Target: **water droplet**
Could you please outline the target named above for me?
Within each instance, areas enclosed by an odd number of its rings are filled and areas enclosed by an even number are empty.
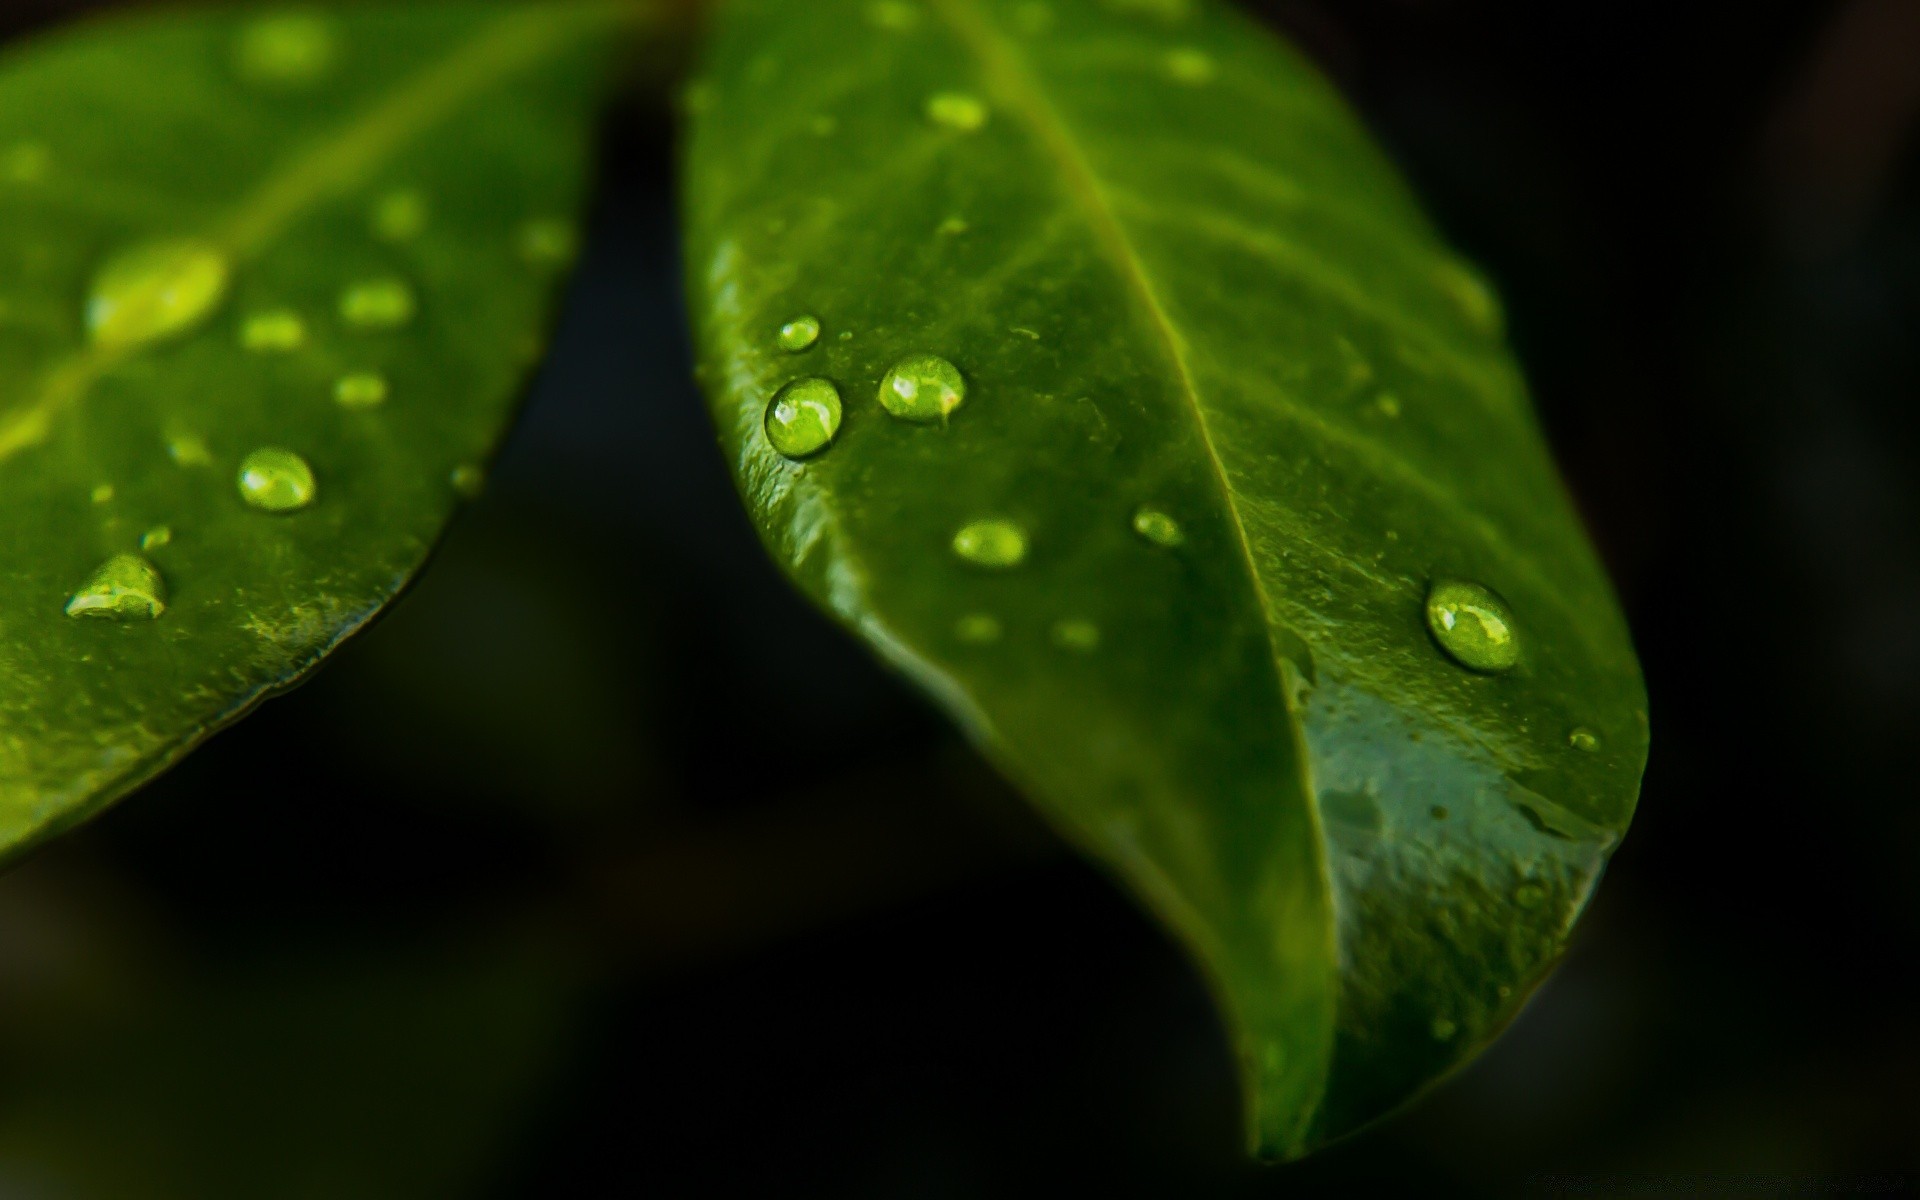
[[[104,483],[93,488],[90,495],[92,503],[96,505],[103,505],[111,502],[115,494],[115,489],[113,485]]]
[[[766,435],[773,448],[787,458],[798,460],[817,454],[826,448],[837,434],[842,418],[842,404],[838,390],[829,380],[818,378],[805,378],[790,383],[780,390],[767,407],[764,423]]]
[[[1517,887],[1513,895],[1514,903],[1522,908],[1531,909],[1538,908],[1545,902],[1547,893],[1545,888],[1535,883],[1523,883]]]
[[[969,222],[958,216],[950,216],[943,220],[936,230],[937,234],[947,237],[954,237],[962,235],[968,232],[970,228]]]
[[[341,293],[339,303],[340,316],[350,325],[364,329],[392,329],[402,327],[411,321],[416,311],[416,299],[410,286],[399,278],[387,277],[356,282]]]
[[[963,642],[974,645],[987,645],[997,643],[1003,635],[1003,626],[997,618],[988,614],[976,613],[962,616],[955,624],[955,636]]]
[[[1444,259],[1434,270],[1434,281],[1475,330],[1488,336],[1497,335],[1505,325],[1499,301],[1490,287],[1471,269],[1457,262]]]
[[[177,465],[184,467],[209,465],[212,461],[210,452],[203,438],[192,435],[182,435],[170,439],[167,448],[169,456]]]
[[[160,525],[147,530],[140,539],[140,548],[144,551],[151,551],[170,544],[173,534],[171,527],[164,525]]]
[[[12,144],[0,155],[0,179],[15,185],[30,185],[43,182],[51,171],[52,155],[48,147],[39,142],[25,141]]]
[[[1512,988],[1508,985],[1503,984],[1497,986],[1495,990],[1498,997],[1502,999],[1508,999],[1512,994]]]
[[[284,353],[299,349],[306,341],[306,326],[299,314],[289,309],[274,309],[250,315],[242,324],[240,338],[242,347],[255,353]]]
[[[867,20],[874,27],[895,32],[902,32],[915,28],[920,22],[921,14],[917,7],[902,0],[875,0],[866,7]]]
[[[1511,670],[1521,659],[1517,623],[1511,609],[1503,599],[1481,584],[1443,579],[1434,584],[1426,601],[1426,617],[1430,632],[1442,649],[1461,665],[1478,672],[1497,673]]]
[[[1458,1031],[1458,1027],[1456,1022],[1444,1016],[1437,1016],[1432,1019],[1430,1026],[1430,1031],[1433,1038],[1438,1041],[1448,1041],[1454,1038]]]
[[[339,49],[333,27],[325,18],[313,13],[285,12],[264,16],[248,23],[240,32],[234,50],[235,71],[246,82],[270,88],[302,89],[322,81],[332,70]]]
[[[1450,810],[1444,805],[1433,805],[1429,811],[1431,817],[1436,820],[1445,820],[1449,818],[1450,814]]]
[[[373,234],[380,239],[392,242],[408,241],[419,236],[426,228],[429,216],[428,204],[423,194],[414,189],[403,189],[387,193],[376,202],[370,217],[370,224]]]
[[[463,498],[470,500],[478,498],[484,491],[486,484],[486,472],[482,467],[471,463],[459,465],[452,470],[449,477],[451,485],[457,494]]]
[[[930,97],[926,104],[926,113],[929,119],[941,126],[963,132],[976,131],[986,124],[989,114],[986,104],[976,96],[962,92],[941,92]]]
[[[970,523],[958,531],[952,539],[952,548],[955,554],[969,563],[991,569],[1011,569],[1024,561],[1028,547],[1026,534],[1020,526],[1010,521],[998,519],[986,519]]]
[[[1393,393],[1383,393],[1375,400],[1375,407],[1381,414],[1389,419],[1396,419],[1401,415],[1402,409],[1401,402]]]
[[[155,567],[140,555],[120,554],[110,558],[98,568],[71,597],[64,608],[68,616],[121,620],[158,618],[166,609],[166,590],[164,581]]]
[[[526,222],[521,226],[517,239],[518,252],[523,261],[533,265],[562,266],[570,264],[577,258],[579,250],[579,232],[572,222],[558,218],[536,218]]]
[[[230,271],[228,259],[218,248],[200,239],[184,238],[139,243],[109,258],[92,280],[85,317],[94,344],[123,347],[175,337],[199,325],[211,315],[225,295]]]
[[[339,377],[334,386],[334,399],[341,407],[358,410],[377,407],[385,403],[390,393],[390,385],[385,376],[374,372],[356,372]]]
[[[1063,649],[1081,653],[1088,653],[1098,649],[1101,642],[1101,631],[1095,623],[1082,619],[1070,619],[1057,622],[1051,629],[1051,638],[1054,644]]]
[[[277,447],[263,447],[248,454],[242,461],[236,482],[243,500],[254,508],[273,513],[291,512],[307,507],[315,499],[316,485],[310,465],[297,453]]]
[[[777,342],[782,350],[797,353],[808,349],[816,343],[821,333],[820,321],[810,315],[798,317],[785,323],[778,333]]]
[[[943,421],[965,401],[966,384],[963,376],[953,364],[940,357],[922,354],[911,356],[896,363],[887,373],[880,386],[879,399],[886,411],[900,419],[922,423]]]
[[[1569,745],[1576,750],[1586,753],[1596,753],[1600,748],[1600,739],[1593,731],[1584,727],[1577,727],[1570,732],[1568,736]]]
[[[1184,532],[1173,517],[1155,508],[1143,506],[1133,515],[1132,526],[1137,534],[1154,544],[1169,548],[1181,545],[1184,541]]]
[[[1169,51],[1165,63],[1167,73],[1174,81],[1191,86],[1205,85],[1213,80],[1217,73],[1217,67],[1212,57],[1203,51],[1190,47],[1182,47]]]

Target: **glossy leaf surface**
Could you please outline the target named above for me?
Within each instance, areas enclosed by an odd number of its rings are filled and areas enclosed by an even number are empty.
[[[552,294],[571,251],[609,39],[634,18],[625,7],[453,5],[206,13],[106,21],[7,49],[0,61],[0,512],[0,856],[19,849],[127,792],[272,690],[290,685],[406,583],[490,455],[542,339]]]
[[[1115,870],[1182,936],[1212,980],[1242,1065],[1256,1149],[1292,1157],[1382,1114],[1473,1054],[1513,1013],[1559,953],[1634,805],[1647,743],[1643,688],[1621,615],[1542,444],[1489,287],[1441,245],[1404,186],[1326,83],[1295,54],[1228,8],[1183,0],[932,0],[896,2],[733,0],[695,88],[685,208],[703,369],[726,452],[770,549],[805,589],[945,704],[1068,835]],[[801,376],[830,380],[845,403],[830,444],[800,459],[777,453],[766,432],[769,400]],[[894,365],[929,354],[958,367],[962,389],[894,387]],[[780,335],[801,316],[818,320],[818,339],[796,351]]]

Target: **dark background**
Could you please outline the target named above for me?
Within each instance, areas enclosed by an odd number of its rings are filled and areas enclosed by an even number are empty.
[[[1496,277],[1553,442],[1624,596],[1650,681],[1654,742],[1641,808],[1565,964],[1504,1039],[1408,1113],[1297,1166],[1243,1165],[1232,1068],[1200,986],[1170,942],[1102,875],[1068,855],[930,708],[792,596],[763,557],[734,496],[689,378],[670,189],[671,131],[656,102],[635,100],[609,122],[592,236],[548,363],[483,500],[459,522],[423,583],[330,666],[89,827],[0,877],[0,1197],[787,1195],[955,1197],[1059,1194],[1221,1196],[1546,1194],[1535,1173],[1602,1173],[1595,1194],[1628,1194],[1647,1172],[1769,1176],[1842,1188],[1900,1174],[1920,1192],[1920,1039],[1911,980],[1920,938],[1920,794],[1911,771],[1920,714],[1920,3],[1526,5],[1327,0],[1257,6],[1299,37],[1351,93],[1457,243]],[[1700,1174],[1659,1184],[1659,1194],[1790,1194]],[[74,10],[30,4],[0,14],[8,36]]]

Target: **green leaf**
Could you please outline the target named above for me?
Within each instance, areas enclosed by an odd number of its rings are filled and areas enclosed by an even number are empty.
[[[1507,1021],[1555,959],[1632,812],[1647,743],[1643,688],[1621,614],[1546,454],[1487,284],[1443,248],[1392,169],[1315,70],[1250,22],[1213,3],[981,0],[732,2],[695,90],[685,209],[702,364],[726,452],[769,547],[802,587],[946,705],[1069,836],[1116,871],[1179,933],[1211,978],[1242,1065],[1256,1150],[1292,1157],[1377,1117],[1466,1059]],[[800,376],[835,384],[839,419],[776,408],[775,426],[833,427],[831,443],[802,458],[778,454],[764,426],[775,393]],[[798,353],[781,346],[782,328],[803,315],[819,321],[819,339]],[[911,362],[928,354],[957,365],[965,394]],[[823,743],[862,736],[816,713]]]
[[[187,15],[102,22],[7,52],[0,67],[0,507],[11,515],[0,549],[0,857],[76,822],[146,780],[272,691],[287,687],[378,611],[415,572],[464,493],[474,490],[542,340],[553,293],[573,246],[609,38],[636,16],[629,5],[443,5]]]

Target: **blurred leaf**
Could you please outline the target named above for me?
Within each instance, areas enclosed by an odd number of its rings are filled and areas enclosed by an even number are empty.
[[[705,375],[726,450],[770,549],[804,588],[945,704],[1069,835],[1116,870],[1182,935],[1213,981],[1241,1058],[1256,1149],[1291,1157],[1376,1117],[1468,1057],[1508,1019],[1555,958],[1633,809],[1647,741],[1642,684],[1620,613],[1545,453],[1488,287],[1442,247],[1395,174],[1320,76],[1255,26],[1212,3],[980,0],[790,3],[737,0],[725,10],[705,78],[690,91],[689,260]],[[823,754],[845,736],[825,714],[785,713],[818,726]]]
[[[73,824],[145,780],[270,692],[289,685],[383,606],[416,570],[461,497],[474,490],[541,341],[551,296],[573,248],[609,38],[636,15],[631,5],[447,5],[203,14],[107,21],[8,52],[0,68],[0,502],[12,516],[0,555],[0,855]]]

